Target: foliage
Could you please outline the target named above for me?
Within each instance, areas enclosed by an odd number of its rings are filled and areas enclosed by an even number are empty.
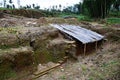
[[[11,69],[4,70],[7,69],[3,67],[5,66],[2,67],[0,64],[0,80],[5,80],[11,77],[16,77],[16,72]]]
[[[11,77],[15,77],[16,76],[16,72],[11,68],[13,66],[10,62],[3,60],[4,61],[6,62],[2,63],[2,58],[1,56],[0,58],[0,80],[6,80]]]
[[[107,23],[110,24],[117,24],[115,23],[120,24],[120,18],[107,18]]]
[[[108,17],[119,17],[120,19],[120,11],[110,11]]]
[[[67,16],[74,17],[78,19],[78,21],[93,21],[93,19],[92,19],[88,16],[80,14],[67,13],[62,13],[58,15],[60,16],[58,17],[62,17],[63,18]]]
[[[90,21],[90,22],[94,20],[92,19],[88,16],[82,15],[80,15],[77,17],[79,21]]]
[[[2,31],[6,31],[6,32],[14,34],[17,33],[17,28],[13,28],[9,27],[11,28],[7,27],[9,28],[0,28],[0,33]]]
[[[115,0],[84,0],[83,3],[83,13],[86,14],[88,13],[91,17],[98,18],[105,18],[108,14],[110,10],[111,5],[113,4]]]
[[[114,4],[114,8],[118,11],[119,11],[120,1],[120,0],[116,0]]]

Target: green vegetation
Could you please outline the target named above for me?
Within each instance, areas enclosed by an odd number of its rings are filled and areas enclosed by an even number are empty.
[[[53,5],[52,8],[53,9],[46,9],[42,10],[41,11],[40,6],[34,4],[30,5],[22,6],[20,7],[19,5],[19,9],[16,9],[14,5],[11,6],[6,4],[5,0],[4,1],[4,8],[0,8],[0,14],[6,13],[11,14],[10,18],[11,17],[15,15],[27,17],[32,18],[37,18],[39,19],[41,17],[51,17],[49,18],[52,22],[51,23],[68,23],[76,24],[77,22],[80,23],[80,21],[92,21],[100,20],[102,25],[103,24],[105,24],[105,26],[103,30],[103,33],[106,33],[105,35],[111,35],[106,37],[115,43],[115,41],[120,42],[119,38],[120,40],[119,32],[112,31],[113,29],[109,27],[112,25],[118,24],[119,27],[120,23],[120,13],[119,8],[120,4],[118,4],[120,0],[83,0],[83,3],[79,3],[74,5],[75,6],[69,6],[66,8],[62,10],[62,5],[57,6]],[[100,61],[98,65],[94,66],[88,68],[85,64],[80,65],[82,72],[80,72],[84,75],[88,73],[88,72],[90,73],[89,80],[103,80],[107,78],[107,77],[111,77],[119,73],[120,73],[117,68],[120,64],[118,60],[115,60],[111,59],[106,62],[102,62],[102,60]],[[50,61],[57,62],[64,56],[65,56],[65,51],[63,48],[63,46],[50,46],[50,48],[48,48],[46,47],[48,43],[48,42],[44,40],[40,41],[38,41],[39,44],[35,44],[35,48],[36,48],[34,51],[35,64],[44,63],[46,63]],[[3,80],[12,77],[16,76],[16,72],[12,69],[14,65],[8,64],[5,61],[5,67],[3,63],[1,66],[1,62],[2,62],[0,59],[0,80]],[[5,39],[1,39],[2,42],[0,42],[4,44],[0,45],[1,52],[0,53],[2,53],[2,50],[5,50],[16,47],[29,45],[29,41],[27,40],[21,39],[17,41],[14,40],[13,43],[7,44],[6,43],[8,39],[7,38],[5,43]],[[11,34],[16,36],[18,29],[13,27],[1,28],[4,26],[0,27],[0,32],[6,32],[7,34]],[[65,80],[68,79],[64,75],[60,77],[61,80]],[[10,0],[9,3],[11,4],[13,3],[12,0]],[[47,39],[47,40],[51,41],[51,39],[48,39],[50,37],[47,37]],[[111,51],[115,52],[115,50],[109,50],[109,51],[113,52]],[[52,17],[58,17],[56,18],[50,18]],[[107,55],[110,56],[115,54],[111,54],[111,55]],[[108,32],[110,33],[107,34],[107,31]],[[106,53],[108,54],[108,52],[104,52]],[[104,59],[106,57],[105,55]],[[3,18],[5,17],[0,17]],[[70,19],[73,18],[75,19]],[[97,60],[93,61],[94,62]]]
[[[58,79],[63,80],[67,80],[66,76],[62,76]]]
[[[107,18],[107,23],[110,24],[120,24],[120,18]]]
[[[110,11],[108,17],[116,17],[120,18],[120,11]]]
[[[110,10],[111,5],[113,4],[115,0],[84,0],[83,3],[83,13],[86,14],[90,15],[91,17],[98,18],[103,18],[104,19],[108,14]]]
[[[14,10],[12,9],[2,7],[0,7],[0,10]]]
[[[10,27],[4,28],[0,27],[0,32],[3,31],[5,31],[9,33],[16,34],[17,32],[17,28],[15,27]]]
[[[99,80],[103,80],[109,77],[110,75],[112,79],[113,74],[114,75],[118,75],[116,74],[120,72],[118,71],[116,71],[117,68],[119,68],[114,66],[118,66],[120,64],[119,61],[114,61],[112,60],[107,63],[105,63],[101,64],[101,67],[99,67],[101,71],[95,71],[94,68],[91,72],[91,76],[92,75],[89,80],[94,80],[98,79]],[[97,78],[98,76],[99,78],[100,79]],[[106,75],[106,73],[107,73],[107,74]],[[116,69],[115,69],[115,68],[116,68]]]
[[[62,10],[61,9],[62,5],[58,5],[60,6],[53,5],[51,9],[46,9],[42,10],[41,11],[40,6],[34,4],[30,5],[22,6],[18,9],[15,9],[15,7],[10,7],[0,8],[0,10],[11,10],[11,14],[22,16],[33,18],[48,17],[63,17],[63,18],[67,16],[70,16],[75,17],[80,21],[92,21],[97,18],[99,19],[103,19],[107,17],[118,17],[120,16],[119,7],[119,0],[99,0],[101,1],[97,0],[83,0],[83,3],[79,2],[81,3],[76,4],[73,6],[69,6]],[[115,18],[114,20],[112,19],[108,19],[108,23],[119,23],[119,21],[116,22]],[[13,3],[12,0],[10,0],[9,3],[11,4]],[[5,1],[4,3],[4,6],[7,5]]]
[[[16,77],[16,72],[9,68],[10,67],[6,68],[5,68],[0,65],[0,80],[5,80],[12,77],[12,78],[15,77]],[[7,70],[6,71],[6,69],[7,69]]]
[[[13,67],[12,63],[9,62],[9,61],[2,59],[4,58],[0,56],[0,80],[5,80],[11,77],[15,77],[16,76],[16,72],[12,69],[12,65]]]
[[[16,48],[20,46],[20,45],[16,43],[17,44],[7,45],[0,45],[0,49],[4,49],[2,50],[6,49],[10,49],[12,46],[12,48]]]
[[[62,13],[58,15],[58,17],[62,17],[62,18],[66,17],[70,17],[77,18],[79,22],[80,21],[93,21],[93,19],[92,19],[88,16],[80,14],[68,13]]]

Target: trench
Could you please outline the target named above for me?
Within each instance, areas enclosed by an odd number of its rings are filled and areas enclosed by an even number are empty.
[[[14,73],[24,70],[26,71],[32,71],[32,73],[30,72],[26,75],[25,72],[22,76],[16,75],[19,76],[17,79],[21,78],[25,78],[23,77],[33,74],[33,72],[37,70],[37,66],[40,64],[42,64],[43,65],[48,63],[49,62],[57,63],[58,61],[62,60],[65,55],[66,57],[66,51],[69,57],[70,56],[72,55],[74,58],[73,54],[76,54],[78,56],[84,53],[84,45],[80,42],[74,39],[73,39],[76,43],[74,44],[63,42],[58,34],[59,33],[58,31],[56,35],[56,31],[52,36],[51,38],[51,35],[47,35],[45,34],[41,37],[45,36],[47,38],[43,39],[41,38],[37,39],[36,37],[36,41],[35,43],[30,45],[30,44],[29,40],[25,39],[19,39],[21,40],[20,44],[22,45],[20,46],[31,46],[32,48],[31,50],[30,48],[30,53],[28,49],[28,51],[27,54],[20,55],[22,54],[15,56],[14,55],[11,57],[15,57],[16,61],[17,62],[11,62],[13,61],[7,62],[11,64],[4,64],[9,66],[5,67],[7,68],[5,69],[10,68],[10,72],[11,70],[10,74],[16,72]],[[93,53],[89,51],[93,51],[91,50],[92,48],[94,52],[95,50],[95,43],[91,43],[86,45],[86,54],[89,53]],[[66,35],[62,34],[62,39],[66,39],[70,40],[67,35],[67,38]],[[54,41],[53,42],[57,39],[56,38],[58,39],[58,43],[57,41],[55,44],[50,45],[50,41]],[[98,45],[102,44],[98,42]],[[60,40],[62,41],[59,42],[59,40]],[[11,71],[12,69],[14,72]],[[29,54],[29,58],[28,56]],[[64,43],[61,43],[62,42]],[[22,43],[24,44],[21,44]],[[91,46],[93,47],[90,47]],[[23,52],[24,54],[24,51]]]

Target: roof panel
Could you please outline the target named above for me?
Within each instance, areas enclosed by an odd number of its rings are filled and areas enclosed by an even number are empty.
[[[64,24],[62,25],[58,24],[60,25],[56,24],[52,24],[50,25],[56,28],[65,33],[66,33],[71,36],[82,42],[83,44],[93,42],[98,41],[104,38],[105,37],[97,33],[87,29],[83,28],[79,26]]]

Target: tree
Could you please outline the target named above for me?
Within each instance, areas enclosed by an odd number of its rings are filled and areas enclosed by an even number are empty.
[[[55,6],[53,4],[52,9],[55,10]]]
[[[33,8],[35,9],[40,9],[40,5],[39,7],[38,5]]]
[[[62,7],[62,6],[60,3],[59,5],[60,11]]]
[[[108,14],[111,6],[114,2],[116,0],[85,0],[83,1],[83,5],[84,15],[86,12],[89,13],[90,16],[92,17],[99,18],[103,18],[104,19]]]
[[[12,0],[9,0],[9,3],[12,4],[13,3]]]
[[[120,0],[116,0],[114,4],[114,8],[118,11],[119,11],[120,4]]]
[[[4,4],[0,3],[0,7],[1,6]]]
[[[20,8],[20,0],[17,0],[18,8]]]
[[[55,7],[57,11],[57,4]]]
[[[5,8],[6,6],[6,0],[3,0],[4,6]]]
[[[82,3],[80,2],[79,4],[75,4],[74,7],[74,9],[76,9],[78,14],[82,13]]]
[[[13,9],[15,9],[15,5],[14,4],[12,5]]]
[[[35,4],[32,4],[33,8],[35,8]]]
[[[26,5],[27,10],[28,9],[31,9],[31,5]]]
[[[75,7],[69,6],[67,8],[63,9],[63,12],[70,13],[74,12],[73,8]]]
[[[11,8],[11,10],[13,6],[12,3],[13,3],[12,0],[9,0],[10,5],[9,3],[7,6],[7,8]],[[8,7],[8,5],[9,5],[9,6]]]

